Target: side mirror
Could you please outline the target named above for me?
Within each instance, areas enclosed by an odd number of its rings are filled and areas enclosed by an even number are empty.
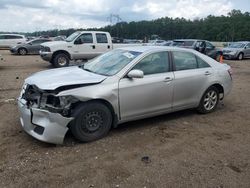
[[[80,38],[79,38],[75,40],[74,44],[83,44]]]
[[[134,70],[132,70],[126,75],[130,78],[143,78],[144,76],[144,75],[143,71],[136,69]]]

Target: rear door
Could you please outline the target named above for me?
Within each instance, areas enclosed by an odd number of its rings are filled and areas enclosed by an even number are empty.
[[[174,71],[174,78],[175,76],[174,85],[173,108],[176,109],[182,108],[193,107],[199,103],[201,96],[206,89],[209,85],[210,81],[213,71],[210,65],[197,56],[190,52],[178,51],[174,51],[172,52]]]
[[[72,47],[72,53],[73,59],[90,59],[96,56],[97,54],[95,47],[94,39],[93,38],[93,34],[91,33],[83,33],[74,41],[74,45]]]
[[[120,115],[122,120],[134,119],[159,113],[164,112],[171,110],[172,105],[173,87],[173,78],[174,80],[173,72],[170,71],[168,52],[157,52],[147,56],[137,63],[132,69],[136,69],[140,70],[144,72],[144,78],[133,78],[133,79],[126,77],[122,78],[119,83],[119,93]]]
[[[33,45],[29,46],[29,52],[35,54],[39,54],[40,48],[41,50],[41,45],[42,43],[50,41],[51,40],[43,39],[38,39],[33,41],[32,40],[32,44]]]
[[[110,42],[106,33],[97,33],[95,34],[96,42],[96,53],[99,55],[108,51],[111,50],[111,40]]]

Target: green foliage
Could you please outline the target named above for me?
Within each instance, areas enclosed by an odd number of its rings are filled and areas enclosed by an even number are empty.
[[[111,26],[110,25],[102,28],[90,28],[86,30],[95,30],[106,31],[110,32],[112,36],[120,37],[125,38],[144,39],[146,36],[148,39],[153,35],[158,35],[163,39],[168,40],[182,38],[195,38],[204,39],[212,41],[231,41],[250,40],[250,13],[248,12],[243,13],[239,10],[233,10],[226,16],[214,16],[210,15],[205,18],[201,19],[190,20],[182,18],[174,18],[165,17],[150,21],[126,22],[121,22]],[[53,36],[60,35],[65,35],[67,36],[77,30],[85,30],[83,29],[72,29],[60,30],[42,31],[40,32],[28,33],[26,34],[36,36],[45,35]]]

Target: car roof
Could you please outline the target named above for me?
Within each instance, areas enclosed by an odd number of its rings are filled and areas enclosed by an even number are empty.
[[[120,49],[130,51],[134,51],[144,53],[152,51],[152,52],[155,51],[165,50],[168,51],[166,50],[172,51],[170,50],[175,51],[181,51],[196,52],[196,51],[192,49],[182,48],[170,46],[133,46],[129,47],[123,47],[118,49]]]

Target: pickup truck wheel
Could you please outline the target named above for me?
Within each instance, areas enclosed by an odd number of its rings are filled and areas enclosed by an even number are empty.
[[[27,50],[25,48],[21,48],[18,50],[18,54],[21,55],[26,55],[27,54]]]
[[[239,53],[238,58],[238,60],[242,60],[244,57],[243,53],[241,53],[243,52]]]
[[[64,67],[68,66],[69,64],[69,58],[66,54],[62,53],[58,54],[54,57],[53,63],[53,66],[57,68]]]
[[[206,90],[202,97],[199,105],[197,109],[199,113],[200,113],[204,114],[209,113],[215,110],[219,101],[219,92],[217,88],[213,86],[212,86]]]
[[[105,105],[99,102],[87,102],[76,109],[72,116],[76,118],[72,121],[70,125],[70,129],[75,138],[83,142],[88,142],[96,140],[101,138],[105,136],[109,131],[111,127],[112,123],[112,115],[108,107]]]

